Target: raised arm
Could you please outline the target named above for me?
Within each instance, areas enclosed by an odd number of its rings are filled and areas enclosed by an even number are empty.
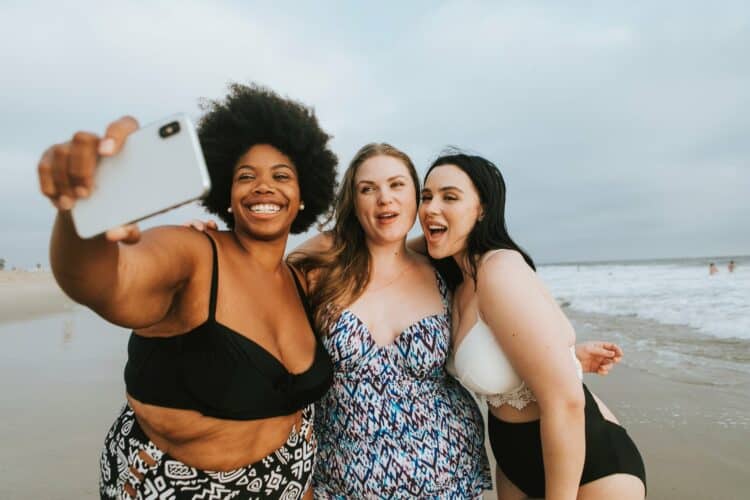
[[[111,124],[102,138],[90,133],[77,132],[71,142],[54,146],[45,152],[38,167],[40,189],[58,209],[50,244],[50,258],[53,272],[60,287],[74,300],[89,307],[109,321],[125,327],[138,328],[152,325],[164,317],[171,306],[174,295],[192,274],[195,266],[195,247],[190,242],[201,236],[186,228],[158,228],[141,234],[135,225],[113,229],[105,235],[83,240],[75,231],[70,211],[77,199],[88,196],[92,189],[95,169],[100,156],[117,154],[128,135],[137,129],[138,125],[134,119],[126,117]]]
[[[500,251],[490,256],[479,268],[477,288],[480,312],[499,342],[514,368],[534,394],[540,409],[540,421],[547,499],[576,499],[585,456],[585,444],[584,395],[570,351],[570,345],[573,339],[571,328],[555,303],[546,296],[542,284],[516,251]]]

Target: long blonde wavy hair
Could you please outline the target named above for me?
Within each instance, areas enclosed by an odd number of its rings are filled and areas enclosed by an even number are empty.
[[[334,209],[326,223],[334,222],[334,227],[327,233],[332,237],[331,247],[323,251],[296,251],[289,255],[289,261],[306,276],[310,285],[308,300],[313,311],[315,328],[325,336],[338,319],[342,311],[361,296],[369,282],[371,269],[371,258],[366,242],[365,234],[357,217],[356,206],[357,193],[355,179],[358,169],[366,160],[378,156],[389,156],[401,160],[407,168],[414,183],[416,200],[418,205],[420,189],[419,178],[411,159],[402,151],[386,143],[371,143],[362,147],[355,155],[344,173],[335,202]]]

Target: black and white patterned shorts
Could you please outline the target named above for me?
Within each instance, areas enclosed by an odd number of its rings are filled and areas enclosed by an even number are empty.
[[[102,499],[205,499],[269,499],[292,500],[301,499],[310,486],[315,459],[316,441],[312,428],[314,419],[314,404],[303,409],[300,429],[293,428],[285,444],[275,451],[256,463],[227,472],[216,472],[197,469],[176,460],[156,447],[141,429],[130,406],[126,404],[107,435],[101,456],[100,495]]]

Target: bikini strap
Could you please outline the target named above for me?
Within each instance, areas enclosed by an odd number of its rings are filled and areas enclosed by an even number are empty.
[[[307,299],[307,295],[299,279],[295,270],[292,266],[287,264],[292,275],[301,301],[304,309],[309,320],[312,326],[312,316],[308,300]]]
[[[435,268],[435,272],[437,280],[439,291],[444,308],[445,314],[450,314],[451,300],[450,291],[447,284],[445,280],[439,271]]]
[[[204,233],[210,242],[211,244],[213,256],[212,257],[212,272],[210,293],[209,314],[208,319],[214,322],[215,318],[217,300],[218,284],[218,254],[216,244],[213,238],[208,233]]]

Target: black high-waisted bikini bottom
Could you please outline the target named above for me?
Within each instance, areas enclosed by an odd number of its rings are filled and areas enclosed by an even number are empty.
[[[593,396],[584,384],[585,398],[585,424],[586,456],[580,484],[582,485],[609,475],[623,473],[636,476],[646,485],[645,467],[638,449],[623,427],[604,418]],[[488,417],[489,421],[488,434],[493,453],[500,468],[507,478],[530,497],[544,498],[545,494],[545,480],[539,420],[521,423],[511,423],[500,420],[489,412]]]

